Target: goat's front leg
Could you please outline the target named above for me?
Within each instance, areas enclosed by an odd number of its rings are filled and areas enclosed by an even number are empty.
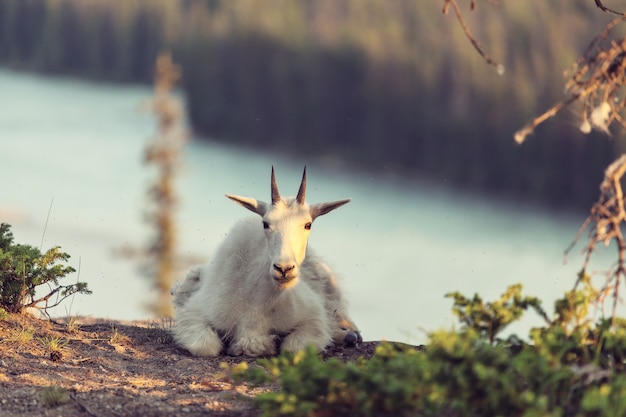
[[[297,325],[293,332],[288,335],[284,340],[281,346],[281,351],[292,351],[294,352],[303,350],[309,345],[314,345],[318,352],[323,350],[328,344],[331,339],[330,335],[328,322],[321,317],[314,319],[308,319],[301,322]]]
[[[258,356],[275,355],[276,351],[276,336],[270,334],[270,327],[263,319],[259,320],[249,319],[251,320],[242,320],[237,329],[233,340],[228,349],[228,354],[234,356],[238,356],[242,355],[255,357]]]
[[[219,337],[212,327],[207,319],[202,316],[202,312],[194,309],[187,308],[179,313],[175,324],[172,329],[174,339],[191,353],[197,356],[207,356],[214,357],[219,355],[222,349],[222,343]]]

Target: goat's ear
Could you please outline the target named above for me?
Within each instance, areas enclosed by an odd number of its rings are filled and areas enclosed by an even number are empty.
[[[267,205],[265,202],[259,201],[253,198],[243,197],[234,195],[226,194],[226,197],[234,201],[242,206],[247,209],[262,216],[266,215],[267,209]]]
[[[312,219],[323,215],[328,213],[333,210],[334,210],[351,201],[351,199],[347,199],[343,200],[336,201],[316,204],[310,206],[310,212]]]

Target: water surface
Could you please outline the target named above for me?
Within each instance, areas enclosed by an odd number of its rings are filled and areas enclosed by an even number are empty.
[[[269,200],[269,177],[271,164],[275,165],[281,194],[296,194],[303,164],[308,170],[307,200],[314,202],[352,197],[351,203],[317,220],[309,243],[339,273],[349,298],[353,317],[368,340],[386,339],[415,343],[424,341],[424,331],[454,324],[450,302],[443,294],[457,290],[471,296],[475,291],[491,300],[513,283],[523,282],[527,294],[541,297],[550,311],[552,301],[570,288],[581,265],[578,249],[565,265],[562,252],[574,236],[584,216],[555,213],[460,193],[438,186],[405,181],[392,175],[351,172],[316,160],[298,159],[222,145],[211,141],[192,140],[186,151],[186,165],[178,180],[181,205],[178,216],[181,252],[209,259],[233,222],[249,213],[223,197],[226,192]],[[70,261],[94,292],[92,296],[77,296],[56,309],[55,315],[76,314],[123,319],[140,319],[149,317],[144,307],[152,292],[134,262],[111,256],[115,249],[126,246],[138,247],[149,241],[150,231],[142,219],[146,206],[145,191],[156,173],[142,165],[142,148],[155,131],[153,116],[140,111],[141,103],[150,98],[149,88],[102,84],[29,75],[0,70],[0,220],[12,224],[16,242],[40,246],[43,237],[43,250],[58,244],[73,257]],[[538,320],[528,319],[515,328],[524,332]]]

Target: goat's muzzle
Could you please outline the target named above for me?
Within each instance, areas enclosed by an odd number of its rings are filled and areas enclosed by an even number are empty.
[[[273,271],[272,275],[275,281],[283,288],[287,288],[295,284],[295,280],[298,276],[297,272],[297,268],[292,264],[273,264]]]

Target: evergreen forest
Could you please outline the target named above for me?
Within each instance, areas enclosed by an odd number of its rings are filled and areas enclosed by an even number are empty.
[[[564,73],[611,18],[598,10],[591,0],[477,2],[476,10],[470,11],[470,2],[461,2],[467,23],[486,51],[507,68],[501,76],[483,61],[467,40],[453,15],[442,15],[443,1],[403,0],[127,0],[0,0],[0,65],[10,68],[113,82],[151,83],[154,60],[160,51],[169,50],[183,69],[182,88],[186,96],[189,119],[197,135],[235,144],[327,160],[369,171],[383,171],[521,199],[529,199],[553,206],[587,208],[596,199],[605,166],[624,150],[622,133],[582,135],[576,114],[562,114],[539,127],[534,136],[520,146],[513,141],[513,132],[563,97]]]

